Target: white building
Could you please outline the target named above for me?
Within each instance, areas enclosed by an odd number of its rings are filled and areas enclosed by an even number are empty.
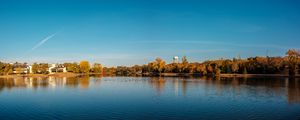
[[[29,65],[28,67],[27,63],[19,63],[15,62],[17,63],[9,63],[12,65],[13,69],[13,73],[18,74],[25,74],[29,73]]]
[[[178,56],[174,56],[173,59],[173,63],[179,63],[179,57]]]
[[[61,64],[52,64],[49,68],[48,70],[49,74],[57,73],[60,72],[67,72],[67,70],[65,66]]]

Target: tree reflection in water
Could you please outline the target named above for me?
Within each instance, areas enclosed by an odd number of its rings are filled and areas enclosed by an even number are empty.
[[[281,78],[283,77],[276,78],[272,77],[262,78],[219,78],[221,77],[213,78],[207,77],[195,78],[191,77],[187,78],[181,77],[151,77],[149,81],[151,87],[157,91],[158,95],[163,93],[165,90],[167,85],[173,85],[172,90],[173,89],[176,96],[180,95],[187,96],[188,92],[194,90],[198,90],[197,87],[204,87],[204,90],[211,93],[212,92],[218,96],[227,95],[234,96],[237,100],[241,97],[246,94],[251,97],[255,98],[256,97],[265,97],[267,98],[279,96],[286,96],[287,103],[300,103],[300,78]]]
[[[300,103],[300,78],[285,78],[281,77],[253,78],[224,78],[216,77],[218,78],[200,77],[195,78],[191,77],[184,78],[182,77],[146,77],[144,78],[135,79],[140,81],[147,80],[147,82],[142,82],[142,84],[148,84],[155,90],[158,95],[162,94],[167,89],[173,89],[175,96],[182,95],[186,96],[190,92],[200,92],[196,90],[204,90],[204,92],[211,94],[215,94],[216,96],[229,95],[236,97],[236,98],[243,97],[245,94],[253,98],[259,97],[263,97],[270,98],[278,96],[285,96],[287,102],[291,104],[294,103]],[[31,88],[35,89],[42,88],[69,87],[74,88],[87,89],[94,85],[100,86],[101,82],[104,79],[113,79],[115,77],[110,78],[94,75],[96,76],[63,77],[58,77],[32,78],[28,77],[4,78],[0,78],[0,92],[4,90],[11,90],[15,88]],[[116,77],[115,79],[124,79],[121,77]],[[128,81],[131,82],[138,82],[136,81]],[[134,77],[131,79],[135,80]]]
[[[49,76],[51,77],[34,77],[36,78],[31,77],[27,77],[5,78],[0,78],[0,92],[5,89],[22,88],[35,88],[33,89],[41,88],[60,87],[64,87],[64,86],[68,87],[72,87],[75,88],[79,87],[83,89],[87,89],[89,87],[90,81],[91,76],[68,77],[55,77]],[[102,76],[93,76],[94,80],[93,82],[97,84],[98,85],[100,85]]]
[[[80,87],[83,89],[87,89],[89,86],[89,78],[91,77],[84,75],[86,76],[82,76],[78,78],[80,82]]]
[[[151,79],[149,81],[150,84],[157,92],[159,94],[164,90],[166,81],[164,78],[165,77],[151,77]]]

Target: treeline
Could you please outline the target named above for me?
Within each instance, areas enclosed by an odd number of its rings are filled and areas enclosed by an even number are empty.
[[[125,66],[113,67],[104,67],[104,69],[100,63],[96,63],[92,65],[87,61],[82,61],[78,64],[79,63],[66,63],[59,65],[65,67],[66,67],[67,72],[78,73],[83,73],[85,74],[90,73],[94,73],[108,75],[120,75],[124,76],[139,75],[160,75],[166,73],[184,73],[214,76],[217,76],[221,74],[285,74],[294,75],[299,71],[296,69],[300,67],[300,51],[298,50],[291,49],[286,52],[286,56],[282,57],[252,57],[245,59],[237,58],[229,59],[225,59],[205,61],[201,63],[196,62],[192,63],[188,62],[187,57],[186,59],[185,55],[180,63],[172,63],[168,64],[160,58],[156,58],[155,61],[149,63],[144,65],[136,65],[129,67]],[[41,64],[34,63],[32,66],[32,73],[47,74],[49,73],[48,69],[50,66],[46,63],[39,63]],[[0,62],[0,74],[3,75],[12,74],[16,69],[14,64],[4,63]],[[20,66],[26,66],[25,64]]]
[[[180,63],[174,63],[166,64],[166,62],[160,58],[156,58],[155,61],[151,62],[146,65],[137,65],[130,67],[123,66],[119,67],[113,67],[109,68],[105,67],[103,70],[104,74],[111,75],[126,75],[124,76],[131,75],[160,75],[164,73],[184,73],[204,75],[215,76],[222,74],[285,74],[294,75],[298,72],[296,71],[300,66],[300,52],[296,50],[292,49],[286,52],[286,56],[282,57],[252,57],[245,59],[238,58],[228,59],[213,60],[207,61],[200,63],[194,62],[196,63],[189,63],[185,55]]]
[[[92,65],[87,61],[81,61],[79,64],[75,62],[76,63],[68,63],[60,64],[56,64],[56,68],[66,68],[67,72],[78,73],[85,73],[83,74],[91,73],[102,74],[103,69],[101,64],[97,63],[95,63]],[[17,63],[17,62],[12,64],[10,63],[6,63],[0,62],[0,75],[4,75],[15,74],[21,74],[30,73],[29,65],[26,64],[28,63]],[[32,74],[49,74],[49,68],[52,66],[47,63],[35,63],[31,65],[32,69],[31,70]],[[26,71],[28,72],[23,72]]]
[[[7,63],[0,62],[0,75],[7,75],[13,73],[13,66],[11,64]]]
[[[77,73],[95,73],[102,74],[103,70],[103,68],[101,64],[97,63],[95,63],[91,66],[89,62],[87,61],[82,61],[78,64],[79,63],[65,63],[63,64],[66,68],[68,72]]]

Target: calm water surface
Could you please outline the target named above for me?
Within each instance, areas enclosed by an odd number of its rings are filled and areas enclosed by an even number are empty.
[[[43,120],[48,119],[141,119],[244,119],[275,119],[300,120],[300,78],[291,79],[285,78],[221,78],[217,79],[207,78],[186,78],[166,77],[162,78],[154,77],[90,77],[68,78],[36,78],[0,79],[0,119],[39,119]]]

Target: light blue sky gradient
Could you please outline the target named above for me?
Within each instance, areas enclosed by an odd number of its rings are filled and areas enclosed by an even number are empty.
[[[48,62],[52,63],[69,61],[72,62],[78,62],[81,60],[88,60],[92,62],[98,62],[108,66],[143,64],[153,60],[157,57],[161,57],[170,63],[173,56],[182,56],[186,55],[191,62],[199,62],[210,59],[228,58],[232,58],[240,54],[242,58],[253,56],[265,56],[268,50],[268,55],[273,56],[283,56],[288,48],[299,48],[300,38],[300,3],[296,0],[218,0],[193,1],[185,0],[180,1],[174,0],[84,0],[38,0],[34,1],[30,0],[0,0],[0,61],[13,62],[17,61],[22,62]]]

